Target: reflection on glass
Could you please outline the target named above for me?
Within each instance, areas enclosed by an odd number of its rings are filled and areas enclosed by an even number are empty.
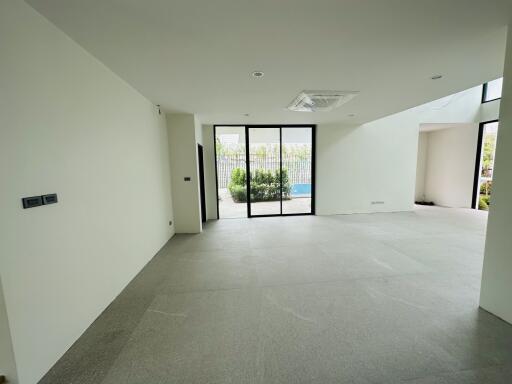
[[[282,127],[282,134],[283,197],[283,214],[298,214],[311,213],[312,209],[311,205],[312,197],[312,139],[313,131],[312,127]]]
[[[216,151],[217,174],[219,207],[219,218],[240,218],[247,217],[246,171],[245,127],[223,127],[217,126],[215,139]]]

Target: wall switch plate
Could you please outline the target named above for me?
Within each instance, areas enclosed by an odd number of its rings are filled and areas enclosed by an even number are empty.
[[[42,196],[42,201],[43,205],[54,204],[58,202],[57,194],[48,194]]]
[[[169,221],[169,226],[172,226],[173,222],[171,221]]]
[[[24,209],[31,208],[43,205],[42,198],[41,196],[31,196],[33,197],[28,197],[22,198],[22,202],[23,206]]]

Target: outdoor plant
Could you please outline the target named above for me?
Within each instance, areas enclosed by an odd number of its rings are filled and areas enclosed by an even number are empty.
[[[483,195],[489,195],[491,194],[492,186],[492,181],[484,181],[480,186],[480,194]]]
[[[483,159],[482,170],[482,176],[487,177],[492,177],[492,172],[494,161],[494,149],[496,145],[496,136],[490,134],[485,136],[484,143],[483,154],[482,161]]]
[[[228,189],[234,201],[238,203],[247,201],[246,186],[246,173],[245,169],[241,168],[233,168],[230,181],[228,185]]]
[[[252,202],[271,201],[279,201],[281,193],[281,176],[282,178],[282,191],[283,199],[290,199],[291,195],[291,186],[289,182],[288,173],[286,169],[282,169],[282,176],[279,170],[273,171],[260,169],[256,169],[251,175],[251,183],[250,185]],[[228,185],[228,189],[234,201],[238,203],[247,201],[246,184],[246,173],[244,169],[240,168],[236,168],[232,171],[230,181]]]
[[[486,195],[481,195],[479,199],[479,209],[482,210],[488,210],[489,208],[489,204],[490,196]]]

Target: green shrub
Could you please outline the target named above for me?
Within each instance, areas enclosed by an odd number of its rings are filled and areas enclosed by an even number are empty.
[[[246,185],[246,173],[245,169],[241,168],[235,168],[232,170],[231,177],[231,181],[229,181],[235,185]]]
[[[234,201],[238,203],[244,202],[248,201],[247,200],[246,186],[235,185],[231,185],[229,189],[231,195]]]
[[[234,201],[238,203],[247,201],[246,184],[246,173],[245,169],[239,168],[235,168],[232,172],[230,181],[228,185],[228,189]]]
[[[251,175],[251,198],[252,202],[269,201],[279,201],[281,192],[281,174],[279,170],[273,171],[257,169]],[[240,168],[235,168],[232,172],[230,182],[227,187],[232,197],[235,202],[247,202],[246,185],[246,173],[244,169]],[[290,199],[291,191],[287,170],[283,168],[282,175],[282,189],[283,199]]]
[[[482,210],[488,210],[489,208],[489,202],[490,196],[488,195],[480,195],[479,202],[479,209]]]
[[[492,192],[492,181],[485,181],[487,182],[483,182],[480,186],[480,194],[483,195],[490,195]]]

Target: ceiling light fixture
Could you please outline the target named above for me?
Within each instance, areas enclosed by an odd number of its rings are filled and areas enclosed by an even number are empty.
[[[442,75],[435,75],[430,78],[433,80],[438,80],[442,78],[444,76]]]
[[[262,71],[254,71],[253,73],[252,71],[252,76],[256,78],[260,78],[264,76],[264,72]]]

